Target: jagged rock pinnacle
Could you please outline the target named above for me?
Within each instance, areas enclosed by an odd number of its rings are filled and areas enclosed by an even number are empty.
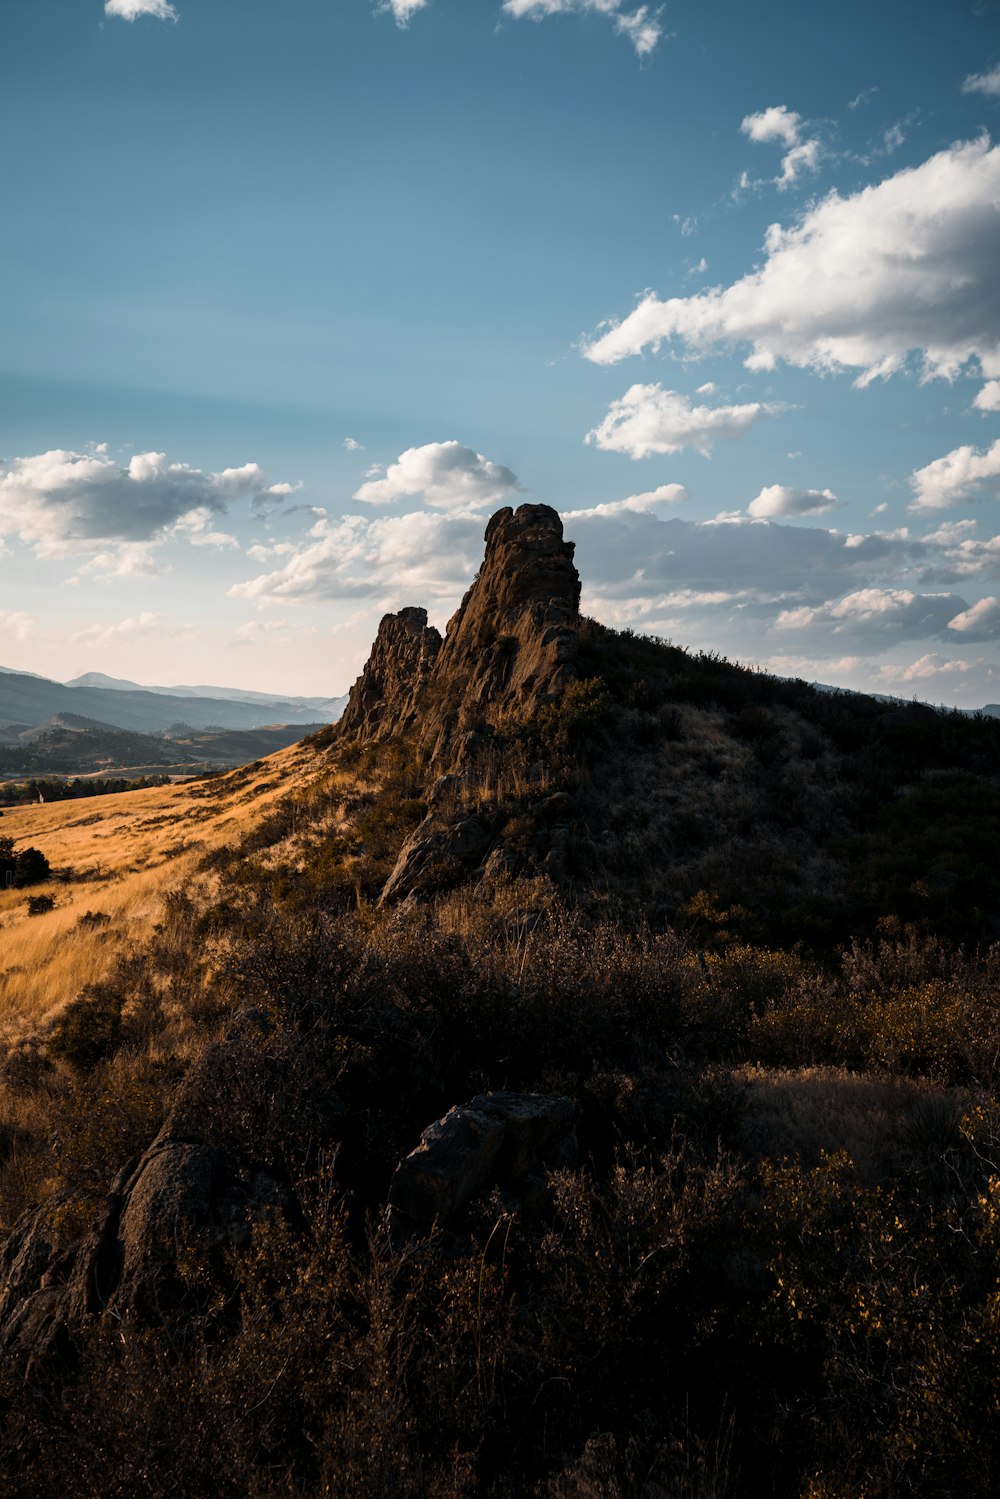
[[[421,693],[428,679],[442,643],[439,630],[427,624],[427,609],[412,607],[382,617],[368,662],[351,690],[348,703],[339,723],[341,737],[379,738],[408,728],[414,718]]]
[[[411,608],[383,618],[369,661],[354,686],[337,737],[382,739],[392,733],[414,731],[421,750],[440,768],[455,755],[456,747],[467,735],[513,718],[525,719],[559,696],[577,675],[580,580],[573,562],[574,544],[565,542],[559,513],[545,505],[524,504],[515,511],[508,507],[492,515],[485,532],[486,551],[482,568],[449,623],[443,644],[423,609]]]

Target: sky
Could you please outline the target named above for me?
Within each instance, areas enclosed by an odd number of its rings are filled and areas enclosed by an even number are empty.
[[[541,501],[559,509],[583,579],[583,610],[601,620],[807,680],[969,707],[1000,701],[1000,0],[842,0],[836,8],[722,0],[154,0],[37,0],[0,7],[0,179],[0,665],[65,680],[90,669],[155,684],[208,683],[287,693],[342,693],[360,670],[383,612],[421,603],[442,628],[480,564],[485,521],[499,505]]]

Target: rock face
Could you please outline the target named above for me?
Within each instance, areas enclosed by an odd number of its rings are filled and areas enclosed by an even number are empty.
[[[573,1124],[574,1109],[571,1099],[544,1095],[497,1092],[475,1096],[468,1104],[454,1107],[424,1131],[416,1148],[399,1163],[390,1184],[388,1199],[397,1231],[419,1231],[450,1223],[471,1200],[491,1182],[523,1201],[532,1198],[545,1170],[576,1163],[576,1139]]]
[[[489,850],[492,841],[490,832],[477,816],[466,816],[449,819],[431,811],[418,826],[404,846],[379,898],[384,903],[402,899],[425,884],[478,864]]]
[[[57,1252],[59,1215],[64,1205],[58,1197],[27,1213],[15,1227],[0,1256],[0,1350],[9,1360],[28,1367],[69,1362],[75,1336],[89,1319],[107,1312],[155,1319],[182,1303],[184,1292],[177,1273],[178,1259],[189,1249],[208,1256],[230,1247],[246,1248],[254,1224],[286,1209],[287,1192],[267,1173],[245,1169],[221,1151],[201,1145],[161,1138],[151,1146],[137,1165],[121,1171],[89,1232],[68,1248]]]
[[[430,676],[442,643],[440,633],[427,623],[427,611],[422,608],[408,608],[383,617],[367,664],[351,690],[347,706],[339,722],[340,738],[377,739],[391,733],[404,731],[412,725],[425,686]]]
[[[382,620],[369,662],[355,684],[339,726],[338,741],[373,740],[413,730],[420,753],[439,772],[460,761],[471,739],[512,717],[525,718],[559,696],[577,675],[580,581],[573,562],[574,546],[564,541],[561,520],[549,506],[528,504],[498,511],[487,525],[485,558],[479,574],[449,624],[443,643],[422,609],[410,608]]]

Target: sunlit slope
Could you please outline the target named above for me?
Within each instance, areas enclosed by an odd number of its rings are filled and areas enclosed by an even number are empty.
[[[217,778],[133,792],[5,810],[0,825],[0,835],[13,837],[17,847],[36,846],[49,859],[54,879],[32,890],[0,890],[0,1038],[12,1038],[35,1028],[87,984],[100,979],[114,959],[130,942],[138,941],[160,917],[166,892],[211,877],[198,871],[207,852],[234,843],[271,812],[280,799],[314,785],[323,774],[322,758],[312,748],[299,744]],[[28,915],[28,897],[44,893],[55,898],[55,909],[42,915]]]

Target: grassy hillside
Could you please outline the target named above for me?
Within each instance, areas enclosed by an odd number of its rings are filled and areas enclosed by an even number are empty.
[[[4,813],[3,831],[42,849],[57,871],[54,912],[29,917],[23,892],[0,893],[4,953],[0,1224],[44,1224],[57,1286],[117,1201],[108,1182],[158,1141],[211,1160],[218,1177],[271,1205],[246,1214],[237,1234],[178,1215],[155,1297],[129,1305],[95,1302],[67,1341],[3,1383],[2,1458],[22,1494],[480,1496],[568,1499],[769,1494],[827,1499],[995,1491],[1000,1478],[997,1287],[1000,1174],[1000,964],[995,863],[999,724],[811,690],[585,624],[579,682],[530,717],[472,735],[460,773],[438,781],[409,736],[349,742],[335,731],[212,782]],[[455,1103],[510,1091],[571,1102],[578,1152],[512,1186],[494,1174],[436,1226],[402,1230],[386,1204],[395,1165]],[[401,852],[422,836],[445,838],[406,900],[380,901]],[[476,826],[471,859],[449,832]]]

